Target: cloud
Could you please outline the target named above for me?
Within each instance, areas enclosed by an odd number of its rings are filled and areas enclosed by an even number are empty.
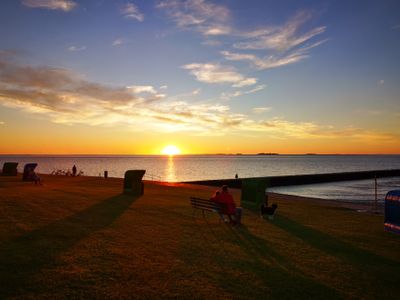
[[[273,108],[269,107],[254,107],[252,110],[252,112],[258,114],[266,112],[271,110]]]
[[[144,19],[144,14],[140,12],[138,8],[135,4],[128,2],[128,3],[124,5],[124,6],[121,10],[121,14],[126,18],[134,19],[140,22],[142,22]]]
[[[250,32],[242,33],[242,36],[249,37],[248,41],[235,43],[233,46],[239,49],[270,49],[280,51],[286,51],[302,44],[314,37],[321,34],[326,31],[326,26],[322,26],[314,28],[304,33],[299,33],[301,27],[312,18],[312,13],[308,11],[300,11],[285,24],[282,26],[271,27],[267,29]]]
[[[171,0],[159,2],[157,7],[165,11],[169,18],[173,20],[179,28],[183,29],[196,31],[204,35],[206,39],[202,43],[203,45],[214,46],[223,46],[222,42],[217,38],[221,36],[228,36],[234,41],[232,46],[237,49],[244,50],[252,50],[252,53],[235,53],[231,51],[222,51],[221,53],[227,60],[238,61],[249,61],[254,68],[261,70],[280,67],[299,62],[310,56],[310,50],[324,43],[327,39],[318,41],[314,41],[316,37],[322,34],[326,31],[326,26],[318,26],[305,31],[303,29],[307,23],[315,17],[313,11],[303,10],[298,12],[290,18],[282,25],[267,26],[253,30],[245,31],[235,28],[230,24],[231,20],[231,14],[228,8],[224,6],[211,3],[204,0],[189,0],[185,1]],[[262,56],[254,51],[268,51],[268,54]]]
[[[202,89],[198,88],[194,90],[190,93],[193,95],[197,95],[200,94],[201,90]]]
[[[115,40],[114,40],[112,44],[112,46],[117,46],[121,45],[125,43],[123,39],[119,38]]]
[[[227,60],[234,61],[242,61],[240,60],[249,61],[252,65],[252,66],[259,70],[263,70],[268,69],[280,67],[299,62],[309,57],[309,53],[310,49],[318,46],[327,41],[328,40],[324,40],[308,45],[304,46],[282,54],[278,54],[266,56],[261,58],[254,54],[238,53],[231,52],[227,51],[221,51],[221,53]]]
[[[237,82],[238,83],[233,84],[232,87],[237,87],[237,88],[246,86],[253,85],[257,83],[257,78],[246,78],[242,80]]]
[[[77,46],[71,46],[66,49],[69,51],[74,52],[86,50],[86,46],[79,46],[81,47]]]
[[[179,28],[197,31],[207,36],[211,36],[226,35],[231,33],[231,28],[227,23],[230,18],[230,12],[226,7],[203,0],[189,0],[185,1],[169,0],[164,1],[160,1],[156,7],[165,11],[168,17],[174,21]]]
[[[127,88],[132,90],[135,93],[146,93],[155,94],[157,93],[154,87],[152,86],[128,86]]]
[[[76,7],[77,3],[73,1],[69,0],[22,0],[22,4],[28,7],[35,8],[43,8],[53,10],[61,10],[66,12],[70,11]]]
[[[5,122],[4,121],[0,121],[0,125],[5,125]]]
[[[378,81],[379,86],[380,85],[384,85],[385,81],[382,79]]]
[[[244,95],[251,94],[262,90],[266,88],[266,85],[259,85],[254,88],[249,90],[244,91],[240,90],[236,91],[232,93],[222,93],[220,98],[224,100],[228,100],[232,98],[233,97],[238,97]]]
[[[193,63],[182,66],[183,69],[189,70],[190,73],[195,76],[198,81],[209,83],[232,83],[234,87],[241,87],[255,84],[258,80],[255,78],[245,78],[242,74],[238,73],[235,69],[229,66],[222,66],[218,64],[208,63],[203,64],[199,63]]]
[[[67,124],[82,124],[94,126],[118,126],[132,130],[146,130],[160,132],[189,132],[196,135],[220,135],[236,133],[241,134],[248,132],[259,133],[271,138],[282,139],[286,138],[329,139],[346,137],[363,140],[393,141],[397,136],[385,133],[353,128],[336,129],[330,126],[323,126],[313,122],[294,122],[280,118],[270,118],[257,121],[244,114],[232,112],[229,106],[216,103],[191,104],[183,100],[171,101],[171,98],[160,98],[158,90],[150,85],[133,85],[129,87],[116,87],[88,81],[70,70],[45,66],[29,66],[17,64],[8,59],[3,59],[4,55],[0,51],[0,105],[44,116],[56,123]]]
[[[160,89],[164,89],[162,90],[168,89],[168,86],[167,85],[163,85],[158,88]]]

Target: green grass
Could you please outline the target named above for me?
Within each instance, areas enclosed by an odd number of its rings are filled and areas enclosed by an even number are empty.
[[[400,236],[383,231],[383,216],[361,214],[350,210],[326,206],[311,202],[277,198],[278,214],[273,222],[262,219],[255,213],[245,210],[242,226],[233,228],[219,222],[217,215],[207,214],[205,220],[199,213],[194,216],[188,200],[189,196],[208,197],[214,188],[185,186],[146,185],[144,196],[136,198],[121,194],[122,181],[117,179],[51,177],[45,176],[44,186],[37,186],[17,180],[0,178],[0,298],[46,299],[63,298],[91,298],[110,299],[133,298],[160,298],[312,299],[397,299],[400,291]],[[236,200],[240,198],[239,191],[234,191]]]

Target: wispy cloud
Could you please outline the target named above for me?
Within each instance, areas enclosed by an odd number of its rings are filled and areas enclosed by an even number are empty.
[[[112,44],[112,46],[119,46],[125,43],[124,39],[120,38],[118,38],[114,40]]]
[[[253,113],[260,114],[271,110],[273,108],[269,107],[254,107],[252,110]]]
[[[35,8],[41,8],[53,10],[61,10],[66,12],[70,11],[76,7],[77,3],[73,1],[69,0],[22,0],[22,4],[28,7]]]
[[[149,85],[133,85],[131,86],[127,86],[126,88],[133,92],[135,95],[144,94],[153,95],[155,99],[161,99],[166,97],[166,95],[162,93],[159,93],[153,86]]]
[[[184,29],[188,29],[197,31],[207,36],[216,36],[229,34],[231,30],[227,23],[230,17],[230,11],[224,6],[216,4],[203,0],[189,0],[185,1],[171,0],[167,0],[158,2],[157,8],[164,10],[169,17],[174,21],[179,28]]]
[[[86,50],[86,46],[71,46],[66,49],[69,51],[74,52]]]
[[[222,66],[218,64],[208,63],[203,64],[199,63],[193,63],[182,66],[183,69],[189,70],[190,73],[195,76],[198,81],[209,83],[230,83],[234,87],[241,87],[255,84],[258,80],[255,78],[247,78],[241,74],[236,71],[233,67],[227,66]]]
[[[228,36],[234,41],[232,47],[244,51],[252,50],[252,53],[239,53],[225,50],[220,53],[228,60],[234,61],[245,60],[249,61],[254,68],[261,70],[280,67],[299,62],[310,56],[311,49],[323,44],[327,39],[316,41],[316,37],[322,34],[326,31],[326,26],[318,26],[306,31],[302,30],[308,22],[314,18],[314,12],[307,10],[299,11],[282,25],[269,25],[253,30],[245,31],[235,28],[231,24],[231,13],[227,7],[202,0],[189,0],[185,1],[173,0],[168,0],[159,3],[157,7],[164,10],[167,14],[176,24],[179,28],[197,31],[204,35],[206,39],[201,43],[205,45],[218,46],[224,45],[218,39],[219,36]],[[263,51],[265,55],[260,55],[257,51]]]
[[[0,121],[0,125],[5,125],[5,122],[4,121]]]
[[[227,60],[236,61],[248,61],[257,69],[262,70],[280,67],[291,64],[299,62],[308,57],[310,49],[318,46],[327,41],[326,39],[322,41],[316,42],[310,45],[306,45],[295,49],[291,51],[263,57],[259,57],[255,54],[241,53],[237,53],[226,51],[221,51],[221,53]]]
[[[312,18],[312,13],[308,11],[300,11],[283,26],[270,27],[266,29],[242,33],[243,37],[250,37],[247,41],[235,43],[233,47],[240,49],[270,49],[280,51],[286,51],[304,43],[316,36],[321,34],[326,31],[326,26],[322,26],[314,28],[304,33],[299,32],[301,27]]]
[[[140,11],[136,5],[132,3],[128,2],[121,9],[121,14],[126,18],[134,19],[140,22],[142,22],[144,19],[144,14],[140,12]]]
[[[199,95],[201,91],[201,90],[202,89],[198,88],[194,90],[190,93],[193,95]]]
[[[230,93],[225,92],[221,94],[220,98],[223,100],[228,100],[234,97],[238,97],[244,95],[255,93],[260,91],[266,88],[266,85],[259,85],[254,88],[249,90],[240,90]]]

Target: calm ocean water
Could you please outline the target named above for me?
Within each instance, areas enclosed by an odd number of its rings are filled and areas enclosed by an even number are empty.
[[[123,177],[126,170],[133,169],[146,169],[145,179],[176,182],[185,181],[211,179],[225,179],[234,178],[235,174],[242,178],[248,177],[307,174],[388,169],[400,169],[400,155],[273,155],[269,156],[253,155],[232,155],[176,156],[172,157],[164,156],[59,156],[19,155],[0,155],[0,166],[6,161],[19,162],[18,170],[22,171],[24,164],[32,162],[38,163],[37,172],[48,174],[55,170],[70,170],[74,164],[86,175],[95,176],[101,176],[106,169],[111,177]],[[363,191],[371,186],[367,180],[365,186],[361,183],[351,182],[347,185],[343,183],[316,185],[308,190],[306,186],[298,187],[282,188],[282,191],[319,197],[324,196],[342,199],[345,195],[350,195],[350,199],[363,199],[367,197],[361,193],[355,197],[356,191]],[[382,186],[386,184],[400,188],[400,182],[394,178],[393,182],[380,180]]]

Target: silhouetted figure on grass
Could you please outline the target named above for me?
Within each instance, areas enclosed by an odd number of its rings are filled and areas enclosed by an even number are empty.
[[[261,216],[267,215],[270,220],[272,220],[276,210],[278,206],[275,203],[270,206],[268,206],[268,195],[266,195],[265,198],[265,203],[261,205],[260,210]]]

